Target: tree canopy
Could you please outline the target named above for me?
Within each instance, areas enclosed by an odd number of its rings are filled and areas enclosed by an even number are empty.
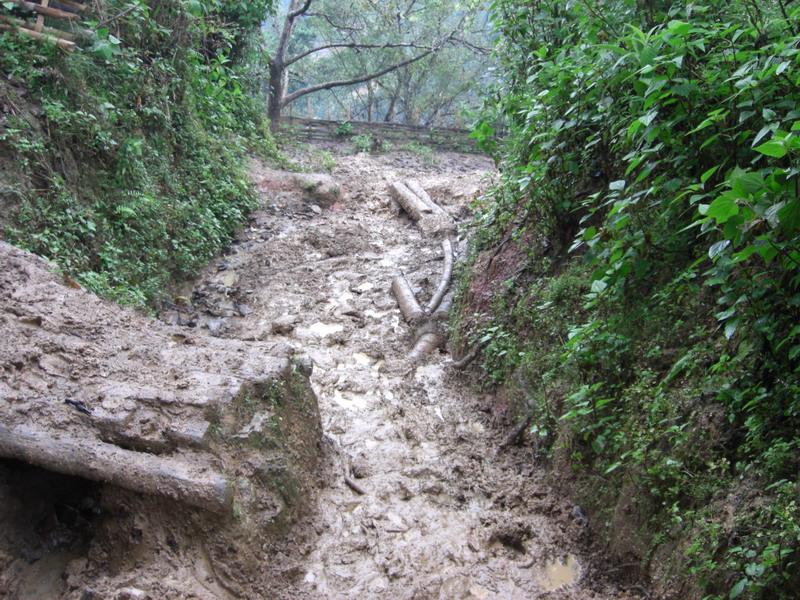
[[[287,4],[272,22],[271,71],[272,117],[276,116],[277,110],[295,104],[293,110],[314,116],[358,117],[367,120],[397,120],[412,124],[429,124],[455,121],[464,106],[478,107],[480,96],[474,84],[488,75],[488,17],[482,2],[475,0],[460,2],[401,0],[382,2],[359,0],[345,4],[329,0],[297,1]],[[295,108],[300,98],[306,98],[305,107]]]

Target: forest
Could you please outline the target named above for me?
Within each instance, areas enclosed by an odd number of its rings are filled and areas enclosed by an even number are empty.
[[[252,159],[287,173],[321,170],[352,181],[349,160],[389,161],[395,151],[427,163],[429,179],[455,175],[443,152],[414,142],[399,149],[383,140],[351,135],[354,121],[470,131],[469,138],[495,166],[486,168],[487,188],[470,195],[447,330],[451,355],[465,357],[470,394],[508,399],[511,427],[527,465],[589,516],[592,544],[652,598],[794,599],[800,595],[800,4],[792,0],[387,0],[283,0],[98,0],[83,2],[0,2],[0,239],[55,262],[68,284],[154,317],[180,301],[179,287],[196,278],[246,230],[266,202],[253,181]],[[281,127],[281,118],[293,116],[339,122],[334,144],[317,151]],[[408,165],[383,162],[387,182]]]

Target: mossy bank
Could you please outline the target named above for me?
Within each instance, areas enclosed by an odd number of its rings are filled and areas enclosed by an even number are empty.
[[[798,504],[800,429],[798,318],[800,261],[797,210],[798,118],[796,17],[781,3],[755,6],[745,2],[610,2],[598,13],[588,4],[539,3],[537,10],[523,2],[505,0],[494,3],[503,78],[474,133],[502,164],[502,184],[478,203],[472,254],[461,280],[452,343],[462,349],[481,344],[485,380],[507,392],[520,420],[531,417],[526,437],[552,468],[554,479],[589,511],[595,533],[635,576],[637,571],[651,575],[656,592],[668,598],[796,598],[800,587],[800,508]],[[506,137],[498,146],[493,134],[500,122]]]
[[[0,200],[5,239],[57,262],[67,276],[84,287],[125,304],[141,306],[161,300],[172,282],[189,278],[225,245],[257,201],[245,173],[248,153],[276,154],[258,97],[261,79],[251,75],[260,59],[260,23],[270,4],[267,0],[256,2],[110,0],[93,4],[84,24],[92,34],[71,54],[8,30],[0,32]]]

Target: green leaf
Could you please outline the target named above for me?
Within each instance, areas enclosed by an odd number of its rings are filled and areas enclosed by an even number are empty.
[[[734,585],[731,589],[729,593],[729,600],[733,600],[739,597],[745,590],[749,582],[748,578],[743,578]]]
[[[682,21],[672,20],[668,25],[668,31],[674,35],[682,37],[688,34],[691,30],[691,24]]]
[[[739,213],[739,207],[734,196],[727,194],[722,194],[710,204],[706,212],[706,216],[714,219],[719,224],[723,224],[731,218]]]
[[[710,247],[708,253],[710,259],[714,260],[724,252],[731,244],[730,240],[722,240],[717,242]]]
[[[763,189],[765,185],[764,180],[760,173],[750,171],[746,171],[737,167],[732,173],[729,178],[729,183],[733,191],[740,197],[746,197]]]
[[[721,165],[717,165],[708,170],[702,174],[700,179],[701,183],[705,184],[719,169]]]
[[[730,340],[735,334],[739,324],[740,319],[736,318],[728,321],[724,328],[724,334],[726,338]]]
[[[654,110],[637,119],[645,126],[649,126],[655,119],[658,115],[658,110]]]
[[[800,200],[795,199],[786,203],[778,212],[778,218],[782,227],[790,231],[800,229]]]
[[[597,280],[592,283],[591,292],[596,294],[600,294],[607,289],[608,285],[605,281],[601,280]]]
[[[624,180],[616,180],[618,181],[614,181],[609,184],[609,189],[612,191],[620,191],[625,189],[626,185],[626,181]]]
[[[755,150],[761,154],[775,158],[784,158],[788,152],[783,142],[778,140],[772,140],[756,147]]]

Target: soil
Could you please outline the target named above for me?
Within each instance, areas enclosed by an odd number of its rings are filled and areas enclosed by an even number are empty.
[[[390,290],[392,278],[401,271],[409,279],[421,304],[427,302],[437,285],[443,259],[439,240],[416,227],[390,198],[389,185],[396,180],[415,178],[461,227],[470,217],[470,203],[491,183],[496,171],[490,159],[473,155],[437,152],[433,161],[409,153],[349,154],[329,144],[337,159],[331,176],[342,186],[342,199],[324,210],[294,186],[292,175],[254,164],[251,172],[265,203],[229,253],[210,266],[190,293],[193,305],[205,308],[169,317],[193,321],[221,336],[242,339],[282,339],[313,362],[312,384],[318,398],[328,448],[326,480],[313,515],[294,529],[295,541],[287,551],[296,561],[296,577],[276,581],[275,598],[635,598],[640,596],[607,583],[588,553],[589,527],[582,510],[549,490],[531,454],[523,449],[498,450],[507,434],[508,416],[500,399],[481,393],[450,365],[452,359],[443,349],[416,366],[405,360],[414,340],[414,330],[404,322]],[[246,314],[223,316],[242,304]],[[456,247],[462,256],[467,247],[462,239]],[[302,165],[307,151],[294,157]]]
[[[264,202],[230,248],[161,311],[165,337],[179,331],[205,348],[261,348],[266,355],[284,353],[310,380],[319,404],[323,434],[321,467],[315,473],[316,493],[307,485],[291,500],[305,508],[295,511],[293,525],[257,538],[263,522],[251,519],[231,526],[239,541],[224,548],[225,526],[209,526],[171,502],[148,503],[147,497],[78,480],[51,506],[40,507],[38,519],[47,517],[59,503],[77,511],[58,551],[28,557],[27,575],[10,598],[470,598],[639,599],[638,592],[613,583],[590,551],[590,527],[582,510],[544,484],[544,474],[528,449],[501,447],[511,424],[503,401],[466,380],[444,348],[414,366],[406,359],[414,340],[414,329],[404,322],[390,290],[392,278],[402,271],[424,305],[436,288],[443,260],[439,239],[418,229],[396,206],[387,189],[393,181],[415,178],[459,225],[469,220],[469,204],[494,178],[492,161],[475,155],[437,153],[431,158],[402,152],[354,155],[330,146],[337,158],[331,174],[343,191],[338,201],[316,203],[291,173],[252,163],[252,176]],[[36,486],[64,486],[62,478],[14,464],[0,462],[0,495],[25,480]],[[9,573],[25,549],[0,546],[0,573]],[[113,546],[136,530],[147,542],[134,544],[136,557],[124,557]],[[17,504],[12,511],[0,511],[0,524],[33,518]],[[211,546],[195,541],[192,527],[200,527]],[[215,373],[214,354],[206,352],[204,368]],[[301,164],[315,154],[306,150],[293,157]],[[462,257],[467,247],[462,239],[455,247]],[[258,530],[247,537],[240,532],[248,527]],[[39,570],[51,574],[36,583]]]

